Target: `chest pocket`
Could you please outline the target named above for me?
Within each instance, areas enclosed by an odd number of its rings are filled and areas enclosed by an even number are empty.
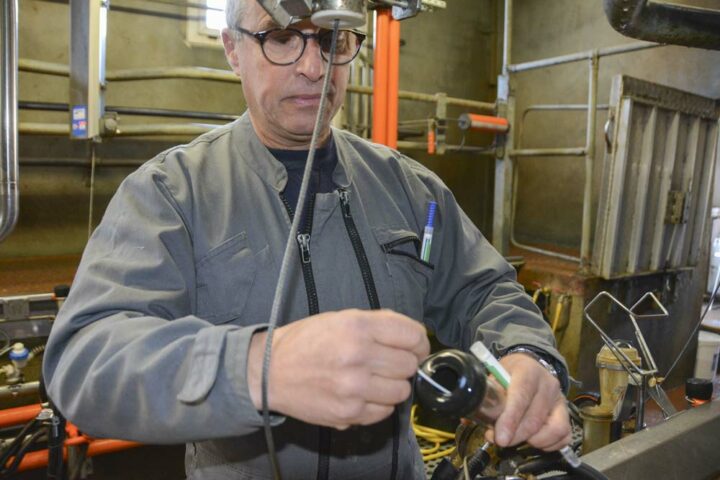
[[[404,227],[374,227],[373,232],[377,241],[385,255],[386,264],[393,288],[397,307],[399,311],[417,320],[422,320],[424,316],[424,300],[428,289],[434,266],[420,258],[420,237],[414,232]]]
[[[263,254],[267,254],[268,247],[263,249],[257,254],[250,249],[245,231],[241,232],[209,251],[207,255],[196,264],[197,286],[197,316],[216,324],[226,323],[237,319],[241,316],[255,282],[258,270],[258,265],[261,261]]]

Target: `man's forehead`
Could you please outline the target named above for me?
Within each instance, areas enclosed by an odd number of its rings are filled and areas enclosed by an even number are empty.
[[[278,25],[272,20],[272,18],[256,0],[249,1],[244,13],[243,17],[240,22],[242,24],[247,28],[254,29],[265,29],[274,27]]]
[[[251,0],[249,3],[249,7],[246,12],[245,19],[241,23],[247,28],[256,31],[265,30],[273,28],[278,28],[281,26],[276,23],[263,7],[255,0]],[[292,22],[291,25],[296,28],[314,27],[308,18],[305,19],[297,19]]]

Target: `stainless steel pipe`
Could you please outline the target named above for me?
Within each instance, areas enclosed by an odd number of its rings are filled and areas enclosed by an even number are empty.
[[[106,71],[106,80],[114,82],[127,81],[173,79],[191,79],[215,81],[234,83],[241,83],[240,79],[231,72],[225,70],[202,67],[160,67],[158,68],[149,68]],[[69,69],[67,65],[28,59],[21,59],[19,65],[21,71],[60,76],[68,76]],[[495,103],[484,102],[454,97],[446,97],[447,104],[457,106],[470,108],[485,112],[495,112]],[[401,99],[433,103],[437,102],[437,96],[433,94],[400,90],[397,95]],[[373,88],[369,86],[352,84],[347,86],[347,92],[369,95],[373,95]]]
[[[601,57],[627,53],[664,46],[662,44],[643,42],[637,42],[630,44],[604,48],[597,50],[592,50],[565,55],[527,62],[508,66],[508,72],[515,73],[557,65],[592,59],[594,56]]]
[[[592,226],[592,198],[593,168],[595,156],[596,136],[597,96],[599,60],[599,56],[595,55],[591,57],[589,64],[588,95],[587,130],[586,135],[585,178],[583,205],[581,248],[581,268],[589,267],[591,253],[590,249]]]
[[[459,145],[446,145],[446,151],[450,152],[469,153],[491,156],[495,156],[495,149],[488,147],[482,147]],[[401,140],[396,143],[399,150],[418,150],[427,151],[428,146],[427,142],[403,141]]]
[[[513,0],[505,0],[504,17],[503,46],[503,54],[502,75],[507,76],[511,65],[512,31]]]
[[[17,132],[18,38],[18,0],[3,0],[0,23],[2,43],[0,55],[0,78],[2,92],[0,103],[0,111],[2,115],[1,139],[2,161],[0,165],[0,242],[6,238],[13,230],[17,222],[19,207]]]
[[[0,401],[8,401],[20,397],[24,397],[38,394],[39,390],[39,381],[35,381],[31,382],[28,382],[15,385],[7,385],[0,387]]]
[[[241,79],[232,72],[227,70],[202,67],[159,67],[157,68],[147,68],[107,71],[106,78],[109,81],[132,81],[162,79],[195,79],[217,81],[233,83],[241,83]]]
[[[128,124],[120,125],[115,133],[106,135],[105,137],[136,136],[196,136],[207,132],[221,125],[207,124],[199,124],[174,123],[170,124]],[[20,133],[27,135],[69,135],[69,127],[67,124],[53,123],[37,123],[25,122],[20,124]]]
[[[24,59],[19,59],[18,66],[19,70],[27,72],[44,74],[56,76],[67,77],[69,76],[69,65],[56,63],[22,58]]]
[[[587,148],[582,148],[570,147],[568,148],[537,148],[517,149],[509,151],[509,156],[514,157],[541,156],[585,156],[587,153]]]

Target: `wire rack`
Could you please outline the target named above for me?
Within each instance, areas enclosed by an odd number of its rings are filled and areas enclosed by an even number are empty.
[[[430,479],[438,465],[443,459],[448,457],[439,458],[424,462],[425,471],[427,479]],[[434,446],[434,443],[429,442],[417,436],[418,445],[419,443],[420,448],[429,448]],[[441,443],[440,448],[442,449],[451,448],[454,444],[453,440]]]

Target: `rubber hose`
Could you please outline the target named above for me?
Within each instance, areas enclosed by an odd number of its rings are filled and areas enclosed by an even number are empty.
[[[23,443],[23,444],[15,455],[13,459],[12,463],[7,469],[3,469],[0,473],[3,475],[10,475],[14,473],[17,469],[24,456],[32,445],[43,435],[46,433],[41,429],[33,433],[27,441]]]

